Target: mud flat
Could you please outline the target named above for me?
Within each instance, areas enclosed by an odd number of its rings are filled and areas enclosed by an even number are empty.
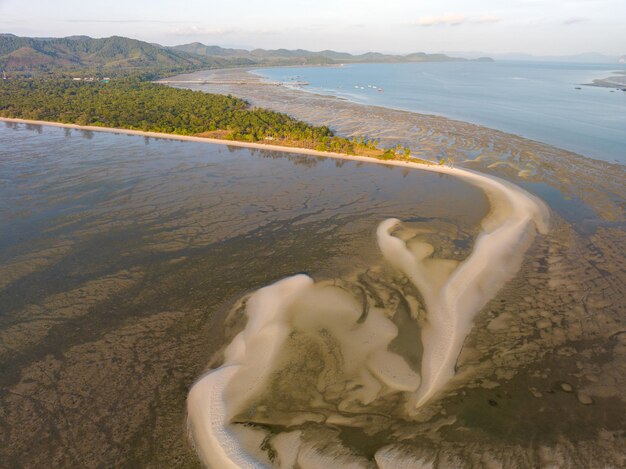
[[[0,356],[0,459],[5,467],[199,467],[198,457],[188,442],[186,400],[189,389],[211,358],[236,332],[242,317],[230,313],[244,294],[298,272],[307,272],[319,281],[343,277],[379,263],[380,253],[375,242],[376,225],[393,214],[412,225],[435,227],[447,255],[462,259],[489,208],[483,192],[451,176],[359,161],[222,145],[37,124],[7,122],[0,124]]]
[[[9,467],[201,467],[187,434],[187,394],[197,380],[233,357],[225,350],[243,330],[264,325],[247,321],[253,295],[283,279],[295,278],[303,293],[286,311],[294,329],[283,342],[278,362],[257,395],[235,403],[233,424],[214,441],[233,439],[250,458],[272,465],[393,467],[403,460],[429,467],[624,467],[626,349],[623,167],[594,161],[510,135],[446,119],[361,106],[292,89],[236,85],[258,100],[350,132],[412,143],[413,152],[427,158],[452,157],[456,165],[508,180],[543,199],[551,209],[549,234],[534,236],[513,277],[503,274],[503,286],[477,310],[454,363],[454,375],[436,392],[413,413],[406,398],[422,387],[428,308],[421,288],[380,249],[376,231],[426,267],[431,261],[442,285],[448,273],[471,259],[492,206],[484,191],[451,175],[375,163],[221,145],[12,122],[0,126],[0,429],[0,460]]]
[[[272,436],[274,443],[274,459],[281,466],[306,465],[321,466],[330,461],[341,465],[333,451],[310,460],[299,435],[282,432],[274,436],[233,425],[239,415],[245,414],[252,401],[264,392],[280,362],[290,336],[306,330],[313,335],[321,328],[337,342],[334,353],[341,356],[347,381],[345,389],[358,389],[358,393],[344,392],[338,396],[346,404],[351,398],[363,405],[376,406],[375,400],[391,393],[402,393],[406,402],[407,419],[419,413],[420,409],[437,395],[455,375],[455,365],[463,344],[472,327],[474,317],[517,272],[537,229],[544,235],[548,233],[548,211],[541,201],[508,183],[462,169],[411,164],[412,168],[451,174],[479,187],[488,195],[491,207],[471,252],[462,262],[433,257],[434,246],[426,242],[408,244],[390,233],[402,222],[392,218],[381,223],[377,231],[378,244],[385,259],[412,282],[422,296],[426,313],[425,324],[421,324],[422,359],[419,371],[411,369],[403,355],[389,350],[389,345],[398,335],[397,326],[384,315],[384,308],[360,311],[351,297],[337,288],[315,286],[314,280],[304,274],[286,278],[253,294],[246,304],[247,325],[225,349],[223,364],[196,383],[190,392],[188,403],[190,425],[195,445],[203,461],[211,467],[264,467],[266,458],[254,459],[255,447],[248,453],[242,440],[265,440]],[[395,457],[394,464],[413,464],[416,458]],[[343,420],[340,414],[326,416],[326,421]],[[287,449],[279,443],[280,438],[292,440]],[[305,371],[292,379],[297,380],[305,377]],[[377,452],[376,459],[384,457]]]
[[[258,87],[259,77],[237,70],[206,72],[214,77],[248,80],[248,85],[194,88],[212,92],[229,93],[313,123],[329,125],[342,135],[364,135],[389,145],[406,144],[416,156],[435,161],[443,157],[460,166],[503,178],[541,197],[552,209],[550,235],[536,238],[522,261],[520,271],[480,310],[455,362],[455,373],[438,397],[424,404],[414,420],[406,420],[406,406],[390,398],[379,405],[336,404],[341,393],[330,383],[346,382],[342,373],[316,380],[303,379],[302,386],[285,386],[289,371],[304,366],[295,357],[273,373],[267,386],[273,391],[258,397],[237,420],[253,433],[237,433],[237,441],[245,441],[243,450],[268,464],[279,464],[258,448],[267,448],[271,455],[286,447],[299,447],[305,462],[323,464],[325,451],[334,452],[333,463],[363,467],[391,467],[407,460],[430,467],[483,467],[492,463],[512,468],[525,465],[571,467],[624,465],[624,413],[626,398],[621,390],[625,384],[626,276],[626,237],[624,231],[626,191],[624,166],[593,160],[564,150],[480,126],[438,117],[357,104],[296,89]],[[403,304],[413,305],[410,316],[422,322],[427,316],[426,300],[404,275],[397,276],[380,267],[341,286],[350,291],[363,291],[371,304],[394,304],[385,316],[396,318]],[[392,233],[418,252],[425,239],[436,246],[436,237],[423,226],[406,226]],[[295,356],[319,357],[319,352],[305,351],[288,343]],[[389,285],[396,285],[407,302],[399,301]],[[420,343],[414,357],[423,358],[425,344]],[[297,418],[289,413],[294,407],[300,409]]]
[[[432,115],[420,114],[352,103],[345,100],[284,87],[268,87],[260,85],[261,77],[240,69],[200,72],[188,75],[180,75],[181,79],[195,79],[236,80],[249,84],[235,86],[189,85],[184,87],[238,96],[257,106],[270,108],[318,125],[328,125],[340,134],[348,136],[366,136],[380,140],[383,145],[394,146],[399,143],[410,147],[415,156],[434,161],[446,158],[461,166],[502,177],[525,187],[532,187],[533,183],[549,186],[568,200],[579,199],[594,211],[603,220],[624,221],[624,203],[626,192],[623,182],[626,177],[626,166],[594,160],[555,147],[477,125]]]

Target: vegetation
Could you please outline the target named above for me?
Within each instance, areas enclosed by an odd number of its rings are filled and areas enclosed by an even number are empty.
[[[428,54],[421,52],[404,55],[385,54],[372,52],[357,55],[329,50],[316,52],[299,49],[295,50],[279,49],[271,50],[259,49],[251,50],[224,48],[217,46],[209,46],[197,42],[189,44],[175,46],[170,49],[203,56],[236,58],[247,59],[257,63],[261,62],[270,65],[309,64],[369,63],[394,63],[417,62],[435,62],[464,61],[468,59],[452,57],[442,54]],[[481,61],[492,61],[492,59],[484,57],[476,60]]]
[[[279,49],[275,50],[256,49],[251,51],[240,49],[231,49],[194,43],[172,47],[166,47],[120,36],[96,39],[85,36],[74,36],[62,38],[32,38],[0,33],[0,69],[5,70],[10,77],[23,76],[39,76],[63,74],[77,76],[91,75],[100,76],[124,76],[130,73],[138,73],[153,78],[204,69],[246,66],[313,65],[366,62],[424,62],[465,60],[440,54],[415,53],[406,55],[393,55],[369,52],[361,55],[356,55],[328,50],[315,52],[300,49],[296,50]]]
[[[114,79],[108,83],[101,81],[86,82],[67,79],[39,79],[0,80],[0,117],[7,117],[60,122],[82,125],[98,126],[256,142],[260,142],[388,159],[404,157],[408,158],[410,150],[399,146],[393,149],[379,149],[377,141],[368,141],[363,138],[349,139],[337,136],[326,126],[317,127],[295,119],[285,114],[269,110],[250,107],[247,102],[235,97],[167,87],[133,78]]]
[[[231,58],[203,56],[123,37],[115,36],[107,38],[96,39],[85,36],[75,36],[64,38],[36,38],[20,37],[9,34],[0,34],[0,68],[6,71],[9,76],[42,76],[63,73],[78,76],[90,75],[103,76],[123,76],[132,73],[139,73],[153,77],[162,76],[204,69],[251,65],[252,60],[236,57]]]

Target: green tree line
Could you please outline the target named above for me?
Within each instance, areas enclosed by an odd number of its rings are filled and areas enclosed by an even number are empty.
[[[259,108],[253,108],[245,101],[235,97],[169,87],[131,78],[115,79],[108,83],[100,81],[89,82],[60,79],[6,80],[0,81],[0,116],[7,117],[139,130],[185,135],[194,135],[252,142],[263,142],[350,154],[358,154],[388,159],[402,156],[408,158],[409,150],[401,147],[390,149],[379,149],[377,142],[358,138],[349,139],[337,136],[326,126],[314,126],[281,113]]]

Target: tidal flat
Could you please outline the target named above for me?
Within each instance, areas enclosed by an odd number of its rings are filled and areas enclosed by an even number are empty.
[[[404,224],[394,235],[408,243],[429,241],[436,257],[461,261],[468,256],[490,206],[482,190],[449,176],[325,158],[7,123],[0,131],[3,172],[0,182],[0,336],[2,459],[12,466],[95,466],[198,467],[200,463],[188,439],[185,401],[191,385],[208,370],[223,363],[223,350],[245,326],[245,301],[261,287],[303,271],[322,284],[341,289],[380,310],[402,331],[389,348],[418,372],[422,351],[418,333],[425,316],[422,295],[383,259],[376,242],[376,229],[384,219],[399,218]],[[248,442],[273,463],[271,455],[297,431],[309,444],[303,458],[369,467],[408,458],[433,467],[536,466],[599,467],[624,465],[626,355],[623,166],[603,163],[503,133],[447,119],[359,105],[282,88],[250,84],[207,90],[232,93],[316,123],[328,123],[341,133],[380,138],[383,142],[409,144],[417,157],[453,157],[455,164],[508,179],[544,199],[552,211],[550,233],[538,236],[527,251],[519,271],[478,314],[456,362],[456,373],[443,394],[410,419],[403,410],[402,396],[392,393],[372,408],[341,408],[345,388],[326,370],[342,360],[330,342],[302,334],[292,337],[284,362],[267,391],[241,415],[236,426],[261,430],[267,436]]]
[[[462,257],[488,208],[482,191],[449,176],[338,160],[213,145],[20,124],[4,124],[0,129],[2,155],[0,255],[0,331],[2,458],[10,467],[39,466],[198,466],[197,458],[187,439],[185,402],[188,390],[216,352],[231,339],[225,319],[233,304],[247,293],[296,272],[307,272],[318,280],[339,279],[380,264],[374,230],[381,219],[396,215],[417,226],[437,226],[452,256]]]

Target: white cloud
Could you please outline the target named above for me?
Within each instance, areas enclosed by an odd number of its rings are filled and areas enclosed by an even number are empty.
[[[467,21],[467,17],[463,15],[459,14],[445,14],[441,15],[433,16],[428,16],[422,17],[418,19],[417,24],[421,26],[439,26],[443,25],[450,26],[456,26],[461,24]]]
[[[204,35],[208,36],[225,35],[232,34],[236,32],[236,30],[232,28],[211,28],[200,26],[189,26],[187,27],[173,28],[168,32],[171,34],[181,36],[189,36]]]
[[[563,22],[564,25],[569,25],[586,22],[590,20],[588,18],[580,17],[573,17],[565,20]]]
[[[486,14],[476,17],[470,17],[460,14],[443,14],[441,15],[420,17],[416,23],[420,26],[457,26],[468,23],[479,24],[496,23],[502,21],[502,18],[496,15],[490,14]]]
[[[496,15],[491,15],[487,14],[489,15],[483,15],[472,21],[475,23],[481,24],[488,23],[496,23],[502,21],[502,18]]]

